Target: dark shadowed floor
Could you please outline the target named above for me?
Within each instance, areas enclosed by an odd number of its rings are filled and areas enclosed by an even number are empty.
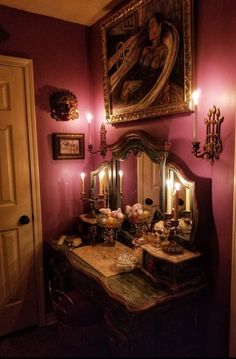
[[[49,326],[41,328],[37,327],[32,327],[0,338],[0,358],[58,358],[81,357],[89,357],[93,358],[100,357],[110,357],[109,351],[105,342],[103,342],[85,347],[78,347],[75,342],[75,346],[70,345],[68,346],[59,336],[57,324],[54,324]]]

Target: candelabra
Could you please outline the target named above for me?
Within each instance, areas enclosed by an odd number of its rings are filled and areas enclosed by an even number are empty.
[[[109,207],[109,194],[107,190],[101,194],[98,194],[97,198],[96,196],[95,198],[93,190],[91,190],[88,197],[85,196],[85,193],[81,193],[80,196],[80,197],[83,202],[84,212],[87,212],[87,217],[90,218],[96,218],[97,214],[98,214],[99,208],[108,207]]]
[[[221,123],[222,123],[225,117],[221,117],[219,108],[214,107],[208,111],[208,117],[204,121],[206,125],[206,135],[205,142],[203,148],[203,152],[201,152],[200,147],[200,142],[194,141],[192,144],[193,151],[192,152],[195,158],[204,158],[210,161],[212,166],[215,160],[215,159],[219,159],[219,155],[222,151],[223,148],[222,143],[220,136]]]
[[[106,134],[105,124],[103,123],[101,124],[100,133],[100,146],[99,150],[94,150],[93,148],[93,144],[90,143],[88,146],[88,150],[91,154],[95,154],[100,153],[103,157],[103,159],[106,155],[107,151]]]
[[[100,194],[96,197],[94,195],[94,191],[92,190],[91,189],[88,197],[86,197],[84,192],[80,193],[80,198],[83,202],[83,209],[85,214],[80,216],[81,220],[86,224],[88,225],[88,228],[86,237],[88,242],[92,244],[95,244],[98,239],[99,235],[97,225],[97,217],[99,213],[99,209],[105,207],[109,206],[109,195],[107,191],[104,192],[106,193]]]
[[[183,254],[184,251],[182,246],[176,241],[176,237],[177,235],[180,231],[179,225],[179,221],[178,219],[168,218],[165,222],[165,226],[167,229],[169,233],[168,236],[168,240],[164,240],[162,244],[162,247],[163,251],[169,254]]]

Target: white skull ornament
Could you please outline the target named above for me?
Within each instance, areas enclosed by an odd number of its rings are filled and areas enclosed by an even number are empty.
[[[155,236],[159,236],[160,240],[164,240],[167,239],[170,233],[170,230],[165,227],[165,222],[163,220],[159,220],[161,221],[156,222],[153,227],[153,233]]]

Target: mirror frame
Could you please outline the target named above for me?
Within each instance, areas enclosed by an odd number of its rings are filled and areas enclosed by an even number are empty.
[[[90,173],[90,194],[94,193],[96,181],[100,171],[101,171],[107,167],[109,168],[109,206],[113,211],[121,206],[121,197],[119,189],[120,187],[120,176],[118,175],[120,168],[120,161],[128,158],[129,154],[133,153],[136,157],[141,153],[145,153],[154,163],[158,163],[160,167],[159,179],[160,183],[159,199],[160,207],[160,212],[163,213],[163,217],[165,217],[167,188],[166,185],[169,171],[173,171],[178,177],[183,186],[190,188],[190,208],[192,220],[192,228],[189,241],[177,236],[176,240],[187,249],[192,250],[196,250],[196,235],[198,224],[198,212],[195,188],[195,182],[186,176],[180,166],[175,163],[166,161],[168,156],[171,143],[167,141],[160,141],[156,140],[143,130],[132,130],[121,135],[117,141],[107,146],[111,152],[112,156],[110,161],[103,161],[95,170]]]
[[[195,188],[195,182],[187,177],[183,172],[183,171],[180,166],[172,162],[167,162],[166,165],[166,173],[165,175],[167,179],[168,177],[168,171],[173,171],[178,177],[179,179],[181,176],[181,182],[184,186],[189,188],[190,190],[190,209],[192,220],[192,230],[190,235],[190,239],[189,241],[185,240],[178,236],[174,238],[185,248],[190,250],[195,251],[197,246],[196,241],[196,232],[198,224],[198,210],[196,197]]]
[[[118,190],[119,186],[119,178],[118,174],[120,169],[120,160],[123,160],[127,158],[131,152],[137,157],[139,153],[143,152],[154,162],[160,164],[160,211],[164,213],[165,205],[165,191],[166,193],[165,184],[165,167],[171,143],[167,141],[159,141],[150,136],[149,134],[144,131],[140,130],[131,130],[122,135],[117,141],[112,144],[108,145],[108,146],[112,153],[111,168],[112,196],[111,201],[111,205],[112,209],[121,207],[121,199],[120,194]]]
[[[99,173],[107,167],[109,167],[110,172],[111,174],[111,162],[109,161],[103,161],[95,170],[90,172],[90,196],[95,193],[94,192],[96,183],[96,179],[98,178]],[[109,179],[109,193],[111,193],[112,189],[111,185],[111,181]]]

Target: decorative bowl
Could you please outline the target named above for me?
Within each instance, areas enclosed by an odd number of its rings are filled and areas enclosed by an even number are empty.
[[[119,270],[123,271],[124,272],[128,272],[134,270],[137,264],[138,260],[138,258],[133,255],[133,254],[125,252],[124,252],[115,257],[114,260],[115,264]]]
[[[127,219],[130,223],[135,224],[146,223],[150,221],[151,216],[151,212],[148,210],[144,210],[142,214],[140,215],[131,216],[127,217]]]
[[[97,222],[98,226],[102,227],[103,228],[117,228],[121,227],[122,224],[124,219],[122,217],[121,219],[114,217],[108,216],[102,214],[97,216]]]

